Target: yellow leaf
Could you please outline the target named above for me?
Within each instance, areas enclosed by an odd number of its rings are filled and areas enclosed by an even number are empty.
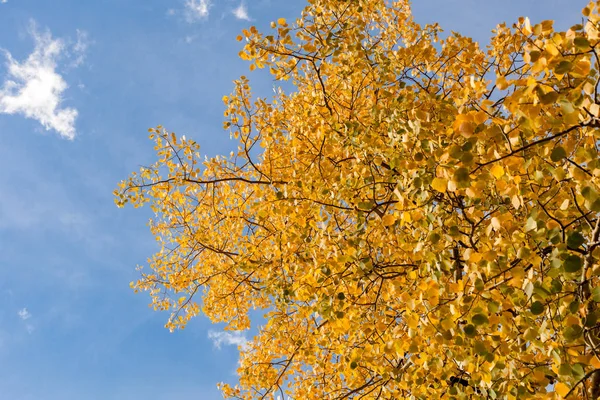
[[[413,329],[416,329],[418,326],[419,322],[419,318],[417,314],[411,313],[406,316],[406,322],[409,327]]]
[[[565,397],[570,390],[570,388],[563,383],[561,382],[557,382],[554,388],[554,389],[561,397]]]
[[[473,252],[470,254],[469,261],[475,263],[479,262],[482,258],[482,254],[481,253]]]
[[[452,192],[456,191],[458,187],[456,182],[452,180],[448,181],[447,189]]]
[[[545,50],[550,54],[553,56],[555,56],[559,54],[559,51],[555,45],[551,42],[547,42],[545,46]]]
[[[491,223],[493,227],[495,230],[499,230],[501,227],[501,223],[499,219],[497,217],[493,217],[491,220]]]
[[[278,24],[282,26],[286,26],[287,25],[286,20],[285,18],[279,18],[277,21]]]
[[[383,226],[389,226],[394,224],[396,220],[396,218],[394,215],[390,214],[386,214],[381,218]]]
[[[497,253],[495,251],[491,250],[484,253],[483,252],[482,258],[487,261],[495,261],[497,257]]]
[[[459,125],[458,130],[458,132],[462,134],[463,136],[467,138],[471,136],[474,130],[474,123],[472,122],[463,122]]]
[[[430,288],[428,291],[428,301],[430,305],[435,307],[436,306],[439,304],[439,294],[437,288]]]
[[[553,29],[553,25],[554,21],[552,20],[545,20],[541,22],[543,33],[547,34],[547,33],[552,31]]]
[[[586,17],[588,17],[589,16],[591,11],[589,7],[584,7],[582,10],[582,14]]]
[[[437,191],[444,193],[447,189],[447,180],[442,178],[434,178],[432,182],[431,183],[431,187]]]
[[[529,35],[533,33],[531,25],[530,20],[528,17],[525,17],[524,22],[524,29],[525,34]]]
[[[503,76],[498,76],[496,80],[496,87],[497,85],[498,89],[503,90],[507,88],[508,86],[508,84],[506,78]]]
[[[519,209],[521,205],[521,203],[518,195],[513,195],[511,198],[511,202],[513,206],[515,209]]]
[[[501,178],[504,174],[504,168],[499,164],[495,164],[490,170],[491,174],[497,179]]]

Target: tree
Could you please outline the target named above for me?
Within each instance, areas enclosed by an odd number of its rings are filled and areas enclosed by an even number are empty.
[[[597,398],[600,394],[600,276],[600,163],[597,151],[600,134],[599,62],[600,13],[594,1],[583,10],[584,24],[556,33],[550,20],[533,25],[523,17],[512,28],[499,24],[487,50],[456,32],[441,40],[438,25],[420,26],[413,21],[407,0],[312,0],[293,26],[282,19],[272,24],[274,34],[264,35],[252,27],[237,39],[246,41],[240,57],[250,61],[250,68],[268,68],[276,80],[290,80],[296,90],[287,94],[280,88],[272,99],[252,98],[248,78],[237,79],[233,93],[223,98],[226,107],[224,128],[240,143],[236,154],[202,160],[195,141],[174,136],[160,126],[151,130],[159,161],[122,182],[116,192],[117,204],[149,205],[156,214],[149,227],[161,246],[133,288],[150,292],[155,309],[172,311],[167,328],[181,328],[200,311],[236,331],[249,328],[249,309],[265,310],[268,321],[241,355],[239,386],[222,385],[225,396],[236,398],[292,397],[296,399],[388,398],[508,398]]]

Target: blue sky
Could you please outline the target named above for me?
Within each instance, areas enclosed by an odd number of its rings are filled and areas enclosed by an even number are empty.
[[[221,97],[232,90],[232,79],[248,74],[256,94],[270,95],[273,83],[265,71],[249,73],[247,65],[237,57],[241,45],[234,39],[241,29],[254,25],[267,31],[269,22],[281,17],[294,20],[306,2],[295,0],[219,0],[0,0],[0,237],[0,394],[5,399],[218,399],[217,381],[234,382],[237,357],[236,343],[243,343],[243,336],[223,336],[221,328],[198,316],[186,330],[170,334],[163,326],[168,316],[148,309],[148,296],[132,294],[128,283],[137,278],[136,264],[143,264],[156,248],[146,226],[150,210],[116,209],[111,193],[119,180],[153,160],[152,144],[147,139],[147,128],[158,124],[197,140],[206,155],[227,154],[235,145],[221,128],[223,107]],[[418,0],[413,8],[417,22],[439,22],[447,31],[454,30],[486,43],[494,24],[526,15],[534,22],[553,18],[562,30],[578,22],[586,0]]]

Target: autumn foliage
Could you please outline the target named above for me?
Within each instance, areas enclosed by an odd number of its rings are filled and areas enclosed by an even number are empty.
[[[274,22],[268,35],[251,28],[238,38],[245,43],[241,55],[254,68],[267,68],[276,80],[290,80],[295,91],[278,90],[274,97],[254,99],[247,78],[237,80],[232,94],[225,97],[225,128],[240,145],[230,156],[204,159],[195,141],[177,137],[160,127],[151,130],[159,161],[123,181],[116,192],[117,204],[149,205],[156,214],[149,226],[161,246],[133,288],[150,292],[154,308],[172,312],[167,328],[180,328],[200,312],[236,331],[249,328],[249,309],[264,310],[268,321],[241,355],[238,386],[223,385],[224,395],[235,398],[343,399],[347,398],[424,399],[506,399],[597,398],[600,394],[600,187],[600,102],[599,91],[600,12],[595,1],[583,10],[583,22],[562,33],[554,30],[552,20],[533,24],[525,17],[513,26],[498,25],[487,49],[456,33],[443,38],[437,25],[420,26],[413,21],[407,0],[311,0],[296,23]]]

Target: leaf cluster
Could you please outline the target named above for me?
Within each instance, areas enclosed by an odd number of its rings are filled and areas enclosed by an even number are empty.
[[[524,17],[511,27],[499,24],[487,50],[456,32],[441,40],[438,25],[421,26],[413,21],[407,1],[361,0],[312,0],[293,25],[279,19],[268,36],[251,27],[238,38],[246,42],[240,55],[254,68],[267,68],[276,80],[289,80],[296,89],[289,94],[280,89],[271,99],[253,98],[247,77],[237,79],[233,93],[223,98],[226,107],[224,127],[240,145],[229,157],[200,158],[198,144],[157,127],[151,131],[159,160],[123,181],[115,193],[118,204],[150,205],[156,216],[149,224],[161,247],[133,287],[150,292],[154,308],[173,312],[166,327],[179,329],[200,312],[237,330],[249,328],[249,310],[263,309],[269,321],[242,353],[238,387],[223,386],[224,395],[235,398],[290,396],[297,399],[400,398],[510,399],[595,398],[600,395],[600,308],[600,199],[598,143],[600,136],[599,62],[600,14],[595,1],[583,10],[585,23],[558,33],[550,20],[533,25]]]

